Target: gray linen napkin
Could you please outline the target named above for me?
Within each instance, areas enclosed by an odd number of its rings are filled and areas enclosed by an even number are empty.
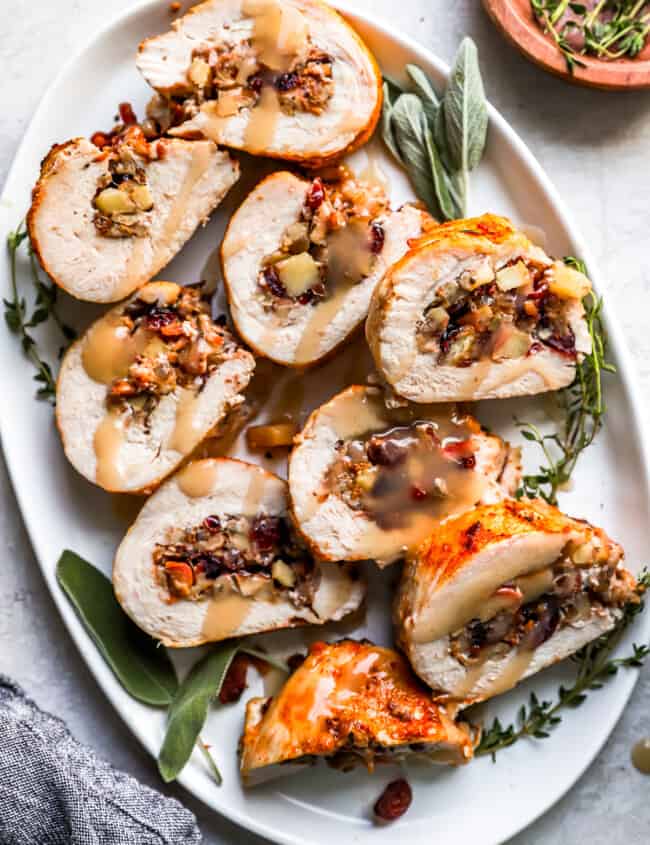
[[[194,816],[177,801],[163,796],[97,758],[93,751],[75,740],[61,720],[40,710],[15,683],[0,674],[0,845],[168,845],[197,845],[202,841]]]

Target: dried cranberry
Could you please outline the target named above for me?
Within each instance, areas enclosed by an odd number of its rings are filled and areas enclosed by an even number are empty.
[[[543,345],[539,342],[533,342],[529,348],[527,353],[527,357],[538,353],[543,349]]]
[[[374,805],[374,812],[377,818],[383,821],[393,821],[401,817],[408,809],[412,802],[412,791],[410,786],[405,779],[399,779],[388,784],[382,794]]]
[[[275,268],[271,266],[264,269],[263,275],[264,285],[273,295],[282,298],[287,296],[287,292],[286,289],[280,280],[277,272]]]
[[[127,126],[132,125],[137,123],[137,118],[130,103],[124,102],[125,103],[120,103],[118,108],[121,121]]]
[[[237,654],[232,661],[224,679],[219,694],[219,700],[221,704],[226,704],[238,701],[247,686],[247,673],[249,662],[248,658],[242,654]]]
[[[383,248],[385,240],[385,233],[381,224],[377,221],[373,221],[370,228],[370,249],[373,254],[379,254]]]
[[[163,307],[154,307],[146,316],[145,320],[148,328],[157,331],[165,326],[169,325],[177,319],[176,311]]]
[[[522,607],[520,613],[521,617],[526,623],[526,631],[520,645],[521,649],[533,650],[549,639],[555,631],[560,621],[560,613],[557,599],[551,596],[542,601]]]
[[[255,93],[259,94],[262,88],[264,80],[260,74],[256,74],[248,78],[247,83],[247,87],[251,89]]]
[[[101,132],[95,132],[91,137],[91,142],[97,147],[101,149],[111,144],[111,137],[105,133]]]
[[[279,544],[281,539],[281,532],[280,519],[276,517],[263,516],[259,516],[255,518],[251,527],[251,537],[260,551],[269,551]]]
[[[440,348],[442,353],[445,354],[449,351],[453,339],[460,331],[460,327],[452,323],[449,323],[443,332],[440,338]]]
[[[563,335],[554,334],[543,342],[560,353],[567,355],[571,355],[575,353],[575,336],[571,328],[572,327],[567,327],[567,334]]]
[[[313,211],[317,210],[323,202],[325,198],[325,189],[321,179],[317,177],[313,181],[306,196],[305,203],[308,208]]]
[[[471,439],[461,441],[453,441],[445,443],[443,447],[443,454],[450,460],[454,461],[462,467],[466,469],[473,469],[476,464],[476,459],[474,453],[474,448]]]
[[[541,279],[535,282],[534,289],[527,297],[529,299],[535,301],[541,300],[547,296],[549,292],[549,286],[547,280]]]
[[[315,298],[314,292],[310,289],[309,289],[298,297],[298,302],[302,305],[306,305],[312,302]]]
[[[411,498],[415,501],[421,501],[425,499],[428,494],[426,490],[418,485],[412,484],[410,492]]]
[[[277,90],[283,92],[295,89],[299,83],[299,77],[297,73],[293,72],[286,72],[277,77],[275,81],[275,86]]]
[[[215,515],[208,515],[203,521],[203,527],[212,533],[218,533],[221,529],[221,523],[219,517]]]
[[[390,438],[381,438],[377,436],[372,436],[368,442],[366,449],[368,459],[372,464],[384,466],[394,466],[405,460],[408,451],[406,446]]]
[[[210,580],[214,580],[223,574],[224,569],[219,558],[212,555],[201,555],[192,561],[192,562],[196,571],[202,571],[206,578]]]

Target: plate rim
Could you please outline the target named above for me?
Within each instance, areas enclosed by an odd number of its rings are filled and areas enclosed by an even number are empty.
[[[68,633],[106,698],[131,733],[155,760],[158,750],[146,737],[119,699],[124,690],[101,656],[93,641],[57,584],[55,575],[44,563],[49,557],[35,538],[24,491],[19,482],[21,471],[5,444],[4,429],[5,410],[0,408],[0,439],[10,481],[34,554],[45,583]],[[113,17],[71,55],[46,88],[16,149],[0,198],[0,218],[4,235],[16,224],[9,219],[16,206],[8,193],[18,171],[21,153],[43,113],[47,111],[55,92],[61,81],[81,58],[114,30],[122,27],[145,12],[159,8],[161,0],[138,0]],[[516,131],[492,104],[488,103],[490,125],[506,138],[518,157],[532,173],[563,229],[589,267],[595,289],[601,294],[608,293],[590,251],[568,213],[563,200],[544,170]],[[638,448],[642,459],[645,500],[650,507],[650,445],[643,436],[643,403],[638,374],[618,317],[606,307],[604,317],[607,332],[619,363],[617,375],[630,408],[635,431],[639,433]],[[488,840],[485,845],[499,845],[533,824],[570,790],[592,764],[615,728],[638,680],[639,670],[633,669],[617,679],[621,694],[610,713],[608,727],[601,740],[566,782],[557,779],[555,788],[526,821],[514,821],[498,840]],[[244,829],[283,845],[306,845],[306,839],[270,826],[228,805],[216,806],[214,784],[203,778],[194,779],[189,767],[176,779],[179,784],[208,807]],[[383,17],[354,7],[354,0],[324,0],[354,23],[355,19],[368,24],[385,38],[402,46],[419,61],[429,64],[446,77],[450,67],[432,51],[412,37],[403,33]],[[650,625],[650,618],[646,618],[646,628]]]

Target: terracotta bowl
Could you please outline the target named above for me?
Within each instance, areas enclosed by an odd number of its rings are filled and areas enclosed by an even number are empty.
[[[573,74],[568,71],[564,57],[549,36],[545,35],[533,15],[530,0],[483,0],[484,7],[501,33],[528,58],[546,70],[572,83],[603,89],[616,90],[650,88],[650,42],[636,58],[605,61],[583,56],[578,57],[586,64],[585,68],[576,67]]]

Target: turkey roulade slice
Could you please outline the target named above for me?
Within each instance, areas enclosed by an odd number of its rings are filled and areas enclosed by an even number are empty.
[[[312,764],[321,756],[333,767],[345,771],[363,763],[371,772],[375,763],[397,763],[410,758],[422,759],[432,763],[459,765],[468,762],[473,757],[473,739],[467,726],[454,723],[413,675],[403,657],[394,651],[364,642],[345,640],[331,644],[320,642],[313,644],[308,655],[274,698],[254,698],[247,703],[245,725],[241,745],[241,774],[246,785],[253,785],[273,777],[291,773]]]
[[[466,703],[481,701],[508,690],[519,681],[568,656],[611,629],[621,617],[626,603],[639,603],[634,576],[622,566],[623,550],[600,529],[565,515],[542,501],[507,501],[478,508],[446,521],[405,565],[395,611],[399,642],[417,674],[442,696]]]
[[[32,247],[44,269],[56,284],[78,299],[95,302],[113,302],[123,299],[150,279],[176,255],[200,224],[204,223],[239,177],[239,164],[212,142],[169,139],[147,142],[139,126],[131,126],[101,149],[84,138],[78,138],[53,148],[43,163],[27,220]]]
[[[293,530],[287,512],[287,482],[257,466],[240,461],[222,458],[193,461],[166,482],[146,503],[118,549],[113,570],[114,591],[124,610],[141,628],[170,647],[186,647],[242,635],[337,620],[360,606],[365,594],[365,583],[352,566],[315,563]]]
[[[328,179],[305,180],[287,172],[276,172],[264,179],[251,193],[231,219],[221,250],[223,271],[232,317],[242,338],[259,353],[281,364],[298,367],[313,364],[334,351],[365,320],[372,291],[387,268],[407,251],[409,239],[418,237],[433,221],[425,212],[408,205],[392,213],[382,186],[355,178],[346,167],[330,168]]]
[[[292,509],[296,524],[317,557],[329,560],[376,560],[380,565],[391,563],[419,545],[439,520],[479,504],[514,494],[520,479],[520,455],[499,437],[486,434],[475,419],[451,406],[387,408],[381,390],[353,385],[315,411],[296,440],[289,464],[289,480]]]
[[[56,416],[66,455],[83,477],[111,492],[147,493],[175,469],[208,435],[218,434],[218,426],[225,425],[228,412],[243,402],[242,392],[251,378],[255,364],[253,356],[239,345],[221,321],[211,320],[209,299],[198,286],[184,287],[168,282],[152,282],[94,323],[81,339],[71,346],[63,360],[57,386]]]
[[[487,216],[443,224],[425,235],[384,277],[372,297],[366,333],[377,368],[396,393],[411,401],[425,403],[502,398],[555,390],[569,385],[575,377],[576,363],[592,350],[582,299],[592,290],[589,280],[574,267],[552,259],[503,217]]]
[[[318,166],[357,148],[371,136],[381,111],[382,81],[376,62],[359,37],[337,12],[318,0],[206,0],[173,23],[171,31],[141,43],[136,64],[146,80],[158,93],[148,106],[147,117],[157,121],[160,130],[182,137],[207,137],[220,144],[252,153]]]

